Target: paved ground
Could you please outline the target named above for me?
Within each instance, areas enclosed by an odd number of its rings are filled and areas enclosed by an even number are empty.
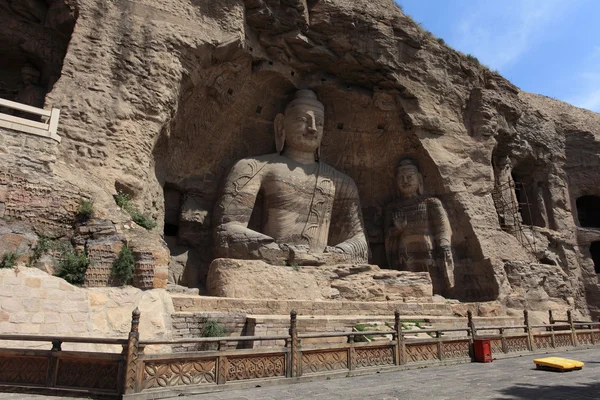
[[[230,391],[208,393],[210,394],[186,396],[189,400],[299,400],[312,399],[335,400],[384,400],[455,399],[463,400],[476,399],[600,399],[600,349],[594,349],[553,354],[553,355],[580,360],[586,363],[584,370],[562,373],[534,370],[532,359],[539,357],[529,356],[495,361],[487,364],[470,363],[444,367],[434,367],[349,378],[342,378],[312,382]],[[59,400],[64,398],[0,393],[0,400],[43,399]]]

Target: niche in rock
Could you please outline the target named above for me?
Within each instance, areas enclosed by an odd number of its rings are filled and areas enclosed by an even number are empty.
[[[74,28],[78,13],[73,1],[65,0],[34,0],[26,1],[18,0],[0,6],[0,55],[0,97],[37,107],[43,107],[46,94],[50,91],[61,75],[63,61]]]
[[[553,228],[552,216],[551,209],[547,209],[550,202],[548,187],[546,180],[537,178],[532,174],[524,173],[524,169],[516,169],[512,171],[512,177],[514,184],[514,192],[517,203],[517,208],[523,224],[533,226]]]
[[[600,274],[600,241],[595,241],[597,242],[592,242],[590,246],[590,251],[592,259],[594,263],[594,269],[596,274]]]
[[[600,228],[600,197],[592,195],[584,195],[586,196],[579,197],[576,201],[577,213],[580,227]]]

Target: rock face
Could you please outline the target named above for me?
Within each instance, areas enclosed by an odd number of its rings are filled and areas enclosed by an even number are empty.
[[[417,298],[425,302],[430,301],[433,294],[431,279],[427,272],[414,272],[383,270],[373,265],[358,265],[344,264],[331,266],[309,267],[288,267],[269,265],[262,261],[239,260],[218,258],[212,262],[209,270],[207,286],[209,294],[216,296],[255,299],[308,300],[347,300],[360,301],[413,300]]]
[[[600,116],[545,97],[522,92],[502,77],[441,43],[421,29],[390,0],[288,0],[279,2],[258,0],[150,0],[111,2],[92,0],[64,1],[76,20],[74,31],[66,31],[69,46],[64,50],[48,50],[63,63],[59,78],[45,97],[45,105],[61,107],[60,144],[14,132],[0,131],[0,216],[4,231],[15,233],[14,223],[24,224],[33,232],[59,237],[73,234],[73,217],[80,199],[93,199],[97,218],[111,221],[117,236],[138,246],[140,253],[152,254],[152,264],[166,280],[169,255],[161,234],[167,235],[173,255],[190,254],[177,264],[198,272],[177,274],[188,286],[204,287],[212,255],[212,218],[220,184],[235,160],[274,152],[272,122],[297,89],[313,89],[325,107],[324,137],[321,150],[322,160],[356,181],[370,249],[370,263],[387,269],[383,229],[383,207],[392,199],[395,185],[392,167],[402,157],[409,156],[418,161],[428,195],[439,199],[447,211],[453,234],[451,246],[455,268],[455,298],[464,301],[496,300],[508,305],[515,287],[505,265],[522,265],[524,276],[545,273],[538,265],[546,265],[570,285],[573,306],[585,314],[600,314],[600,292],[596,273],[600,270],[600,224],[592,200],[600,198]],[[112,197],[118,190],[130,194],[137,209],[159,221],[159,227],[149,232],[132,224],[130,216],[116,206]],[[35,44],[46,39],[44,24],[27,22]],[[570,301],[563,291],[543,291],[566,307]],[[536,278],[519,281],[524,294],[536,288]],[[18,71],[13,71],[1,80],[18,87]],[[3,41],[17,29],[0,30]],[[10,13],[11,22],[21,18]]]

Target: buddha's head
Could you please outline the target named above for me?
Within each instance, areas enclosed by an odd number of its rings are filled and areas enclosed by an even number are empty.
[[[423,179],[414,161],[410,159],[403,159],[398,164],[396,172],[396,181],[399,193],[401,197],[408,198],[423,194]]]
[[[323,135],[324,115],[324,105],[318,101],[315,93],[310,90],[300,90],[295,93],[294,98],[286,107],[284,114],[278,114],[275,119],[274,126],[277,151],[281,153],[284,149],[284,145],[299,151],[306,152],[313,152],[318,160],[318,152]]]

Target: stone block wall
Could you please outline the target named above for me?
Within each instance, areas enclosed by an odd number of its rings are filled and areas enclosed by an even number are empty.
[[[226,336],[239,336],[248,335],[246,328],[247,315],[243,313],[209,312],[199,312],[189,313],[186,312],[182,313],[176,313],[172,314],[173,339],[178,339],[202,337],[202,331],[206,322],[209,320],[217,321],[226,331]],[[189,343],[171,347],[174,352],[180,352],[206,350],[209,346],[202,344]],[[227,348],[237,348],[246,346],[243,342],[239,344],[232,342],[227,345]]]
[[[116,288],[97,288],[85,289],[71,285],[61,279],[34,268],[0,269],[0,334],[31,334],[49,336],[64,336],[114,338],[127,338],[131,323],[131,313],[137,307],[141,310],[140,331],[141,339],[171,338],[171,315],[173,311],[172,301],[166,291],[159,289],[144,291],[132,287]],[[121,348],[113,346],[82,344],[63,344],[63,350],[107,351],[121,352]],[[47,349],[51,347],[50,342],[10,342],[0,341],[2,347],[13,347]],[[165,350],[161,346],[149,346],[146,351],[151,353]]]

